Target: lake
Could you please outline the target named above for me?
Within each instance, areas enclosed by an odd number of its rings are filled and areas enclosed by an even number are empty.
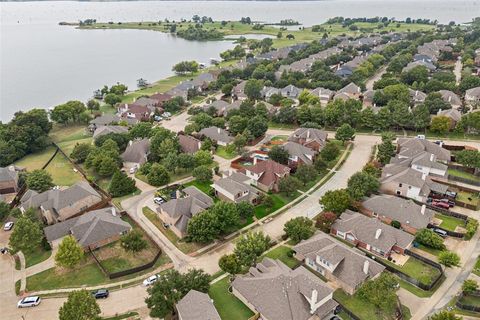
[[[321,23],[333,16],[358,17],[388,16],[403,19],[407,17],[436,19],[444,24],[452,20],[459,22],[467,22],[480,13],[480,0],[424,0],[332,0],[328,1],[277,1],[273,2],[245,1],[140,1],[118,2],[65,2],[61,1],[23,2],[0,2],[0,120],[8,121],[16,111],[37,107],[50,107],[72,99],[88,100],[95,89],[118,82],[125,83],[134,90],[138,77],[153,81],[172,75],[171,68],[176,62],[187,59],[207,62],[221,52],[234,46],[230,41],[202,42],[186,41],[167,34],[152,31],[132,30],[78,30],[73,27],[57,25],[61,21],[75,21],[91,18],[101,21],[144,21],[189,18],[195,14],[210,16],[215,20],[235,20],[248,16],[255,20],[275,23],[283,19],[294,19],[306,26]]]

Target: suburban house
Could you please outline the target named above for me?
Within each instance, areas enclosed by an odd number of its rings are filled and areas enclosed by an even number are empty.
[[[157,102],[157,106],[159,107],[163,107],[163,104],[173,98],[173,96],[165,93],[157,93],[150,96],[150,99],[156,100]]]
[[[396,164],[389,164],[384,167],[380,181],[380,191],[387,194],[397,195],[413,199],[422,202],[426,202],[427,199],[432,192],[440,194],[445,194],[448,189],[448,186],[435,182],[427,175],[421,172],[408,167],[401,166]]]
[[[282,90],[274,87],[265,87],[261,90],[261,94],[264,99],[267,100],[273,96],[274,95],[280,95]]]
[[[208,89],[210,83],[216,80],[217,79],[217,75],[211,72],[205,72],[200,74],[192,80],[193,86],[199,91],[203,91],[207,89]]]
[[[192,289],[180,300],[177,303],[175,307],[178,320],[221,320],[220,316],[217,311],[213,303],[213,300],[205,293],[197,291]]]
[[[407,72],[417,67],[424,67],[430,72],[434,71],[436,70],[436,66],[432,63],[427,61],[419,60],[408,63],[402,70],[402,72]]]
[[[302,91],[303,90],[296,87],[293,85],[287,85],[287,86],[280,90],[280,94],[284,97],[292,99],[297,99],[300,94]]]
[[[250,184],[252,180],[244,174],[239,172],[234,172],[229,175],[227,175],[220,179],[215,181],[212,186],[215,190],[215,195],[222,200],[227,201],[238,203],[245,201],[254,204],[256,203],[260,193],[257,189],[251,186]]]
[[[9,194],[18,192],[19,187],[18,184],[18,173],[15,167],[16,166],[10,165],[12,166],[4,167],[0,167],[0,194]]]
[[[435,211],[429,209],[424,205],[418,205],[413,201],[390,195],[376,195],[369,198],[362,203],[360,211],[368,216],[375,217],[387,224],[390,225],[392,221],[398,221],[401,225],[401,229],[414,235],[419,230],[427,227],[435,215]]]
[[[356,246],[377,255],[387,258],[394,252],[400,254],[404,254],[404,251],[410,247],[415,237],[410,234],[386,224],[375,218],[371,218],[357,212],[346,210],[334,223],[331,228],[331,234],[352,243]]]
[[[288,140],[295,142],[307,147],[316,151],[320,151],[326,144],[328,136],[327,132],[318,129],[312,128],[298,128],[289,136]]]
[[[288,164],[290,168],[296,168],[300,165],[312,165],[317,152],[314,150],[301,144],[291,141],[289,141],[283,145],[283,149],[287,151],[289,155]]]
[[[376,90],[368,90],[363,93],[362,98],[363,105],[366,107],[375,107],[376,105],[374,102],[374,97]]]
[[[145,106],[147,105],[129,104],[120,104],[117,109],[119,114],[122,119],[135,119],[138,121],[145,121],[149,120],[152,115],[154,114],[155,108],[156,107]]]
[[[211,103],[204,106],[201,108],[206,112],[207,112],[211,109],[215,109],[215,115],[219,117],[226,115],[227,112],[226,112],[228,108],[230,105],[229,103],[223,100],[216,100]]]
[[[252,180],[252,184],[257,187],[266,192],[272,191],[276,192],[280,191],[278,185],[280,180],[290,174],[290,169],[289,167],[271,160],[262,161],[258,161],[254,157],[254,165],[248,167],[244,169],[246,176]]]
[[[435,154],[424,151],[411,158],[404,158],[397,156],[391,159],[390,164],[394,164],[399,166],[410,167],[415,170],[421,172],[426,175],[432,175],[440,177],[445,177],[447,174],[448,167],[446,164],[436,161],[436,157]]]
[[[201,148],[201,141],[189,135],[180,134],[177,136],[180,146],[180,147],[183,153],[192,154],[200,150]]]
[[[161,108],[161,104],[159,100],[151,98],[152,97],[140,97],[134,101],[132,105],[134,105],[146,107],[153,111],[157,108]]]
[[[480,101],[480,87],[476,87],[465,91],[465,103],[469,105],[470,106],[478,105],[478,104]]]
[[[435,155],[437,161],[448,163],[451,159],[451,155],[450,151],[443,148],[439,145],[425,139],[411,138],[399,138],[397,144],[398,145],[397,150],[398,156],[402,158],[410,158],[424,152],[427,152]]]
[[[150,152],[150,140],[146,138],[143,139],[130,141],[126,149],[122,154],[121,157],[124,162],[124,167],[132,167],[136,166],[138,167],[146,162],[147,162],[147,158]]]
[[[80,181],[69,187],[64,189],[53,189],[40,193],[29,189],[22,197],[20,201],[20,210],[23,212],[30,208],[39,209],[41,212],[43,217],[47,224],[52,224],[64,221],[86,211],[90,208],[98,204],[102,201],[101,195],[96,191],[85,181]]]
[[[183,238],[187,233],[187,229],[188,221],[195,215],[207,209],[213,205],[213,200],[207,195],[192,185],[182,190],[185,195],[184,197],[179,197],[166,202],[160,205],[157,209],[159,216],[162,221],[170,226],[170,228],[178,237]]]
[[[218,145],[223,146],[225,146],[231,143],[234,139],[226,130],[213,126],[210,127],[202,129],[199,133],[201,135],[209,138],[213,141],[215,141]]]
[[[373,260],[327,235],[323,233],[318,233],[308,240],[304,240],[292,248],[295,253],[295,258],[306,263],[305,264],[326,278],[342,288],[346,293],[353,294],[364,282],[375,278],[383,272],[385,267]]]
[[[458,109],[462,106],[462,102],[459,96],[453,92],[448,90],[441,90],[437,91],[441,94],[442,99],[446,102],[450,104],[453,109]]]
[[[361,88],[354,83],[352,82],[350,83],[338,91],[337,94],[345,94],[350,98],[354,99],[358,99],[360,96],[362,92],[361,93]]]
[[[251,267],[246,275],[238,275],[232,283],[232,292],[253,311],[260,314],[260,319],[279,320],[302,320],[325,319],[339,304],[333,300],[333,290],[326,285],[321,279],[313,274],[302,266],[292,270],[281,261],[268,258],[264,258],[262,262],[258,263],[255,267]]]
[[[410,97],[415,107],[416,106],[423,103],[424,103],[427,96],[428,95],[423,92],[418,90],[413,90],[409,88],[409,91]]]
[[[246,100],[247,98],[246,94],[244,92],[245,86],[247,82],[248,81],[241,81],[240,83],[235,86],[232,90],[232,95],[235,99],[240,100]]]
[[[93,138],[96,139],[100,137],[101,136],[111,133],[116,133],[120,134],[129,132],[128,131],[128,127],[124,126],[114,125],[108,125],[104,126],[100,126],[96,128],[93,134]]]
[[[314,89],[310,92],[311,94],[319,98],[322,105],[326,105],[327,103],[331,101],[335,93],[334,91],[324,88],[320,87]]]
[[[108,114],[97,117],[89,122],[89,129],[93,132],[97,128],[102,126],[115,125],[122,121],[126,121],[129,126],[135,124],[139,122],[139,120],[130,118],[122,118],[117,115],[113,115]]]
[[[82,215],[44,228],[45,235],[49,243],[55,248],[65,236],[72,235],[80,246],[86,250],[90,249],[93,250],[113,242],[119,240],[122,235],[130,231],[132,228],[127,222],[123,221],[117,213],[114,207],[110,207],[88,212]]]

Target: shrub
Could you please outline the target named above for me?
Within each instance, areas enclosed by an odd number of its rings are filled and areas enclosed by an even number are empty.
[[[443,250],[445,249],[445,246],[441,237],[431,230],[429,229],[421,229],[421,230],[417,232],[415,237],[415,241],[426,246],[434,249]]]
[[[476,219],[470,218],[469,218],[467,222],[466,229],[465,239],[468,240],[469,240],[472,238],[476,231],[478,227],[479,223]]]
[[[438,258],[439,262],[447,267],[458,266],[460,265],[460,258],[456,253],[448,251],[443,251],[439,254]]]

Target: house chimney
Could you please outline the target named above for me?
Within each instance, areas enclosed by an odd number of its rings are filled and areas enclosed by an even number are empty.
[[[381,230],[380,228],[376,230],[375,235],[375,239],[376,239],[378,240],[382,232],[382,228]]]
[[[113,216],[116,216],[116,212],[115,207],[111,207],[111,212]]]
[[[307,129],[307,139],[311,138],[310,137],[310,129]]]
[[[317,304],[318,296],[318,292],[315,288],[313,291],[312,289],[312,294],[311,298],[309,302],[310,302],[310,312],[311,314],[315,313],[315,312],[318,308]]]
[[[129,142],[129,146],[131,146],[133,144],[133,140],[130,140]]]
[[[222,132],[220,130],[222,129],[218,128],[217,129],[217,133],[220,134]]]
[[[424,203],[421,208],[421,214],[424,215],[426,210],[426,206]]]
[[[257,157],[253,157],[253,165],[256,165],[257,163]]]
[[[433,162],[434,160],[434,154],[431,154],[430,157],[430,161]]]
[[[367,259],[365,259],[363,267],[363,272],[367,275],[368,275],[369,267],[369,260]]]

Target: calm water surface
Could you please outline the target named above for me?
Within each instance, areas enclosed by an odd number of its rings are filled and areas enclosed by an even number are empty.
[[[451,21],[467,22],[480,14],[480,0],[396,0],[332,0],[328,1],[257,2],[253,1],[144,1],[122,2],[36,2],[0,3],[0,120],[8,121],[15,111],[38,107],[50,107],[71,99],[87,100],[96,88],[119,81],[134,89],[137,78],[142,77],[152,81],[171,75],[171,68],[176,62],[187,59],[206,61],[233,46],[231,42],[199,42],[187,41],[157,32],[134,30],[78,30],[72,27],[58,26],[58,21],[77,21],[81,19],[94,18],[98,21],[141,21],[188,18],[195,14],[211,16],[215,20],[236,20],[243,16],[248,16],[257,21],[275,22],[288,18],[295,19],[307,26],[323,22],[333,16],[359,17],[386,16],[402,19],[407,17],[436,19],[443,23]]]

